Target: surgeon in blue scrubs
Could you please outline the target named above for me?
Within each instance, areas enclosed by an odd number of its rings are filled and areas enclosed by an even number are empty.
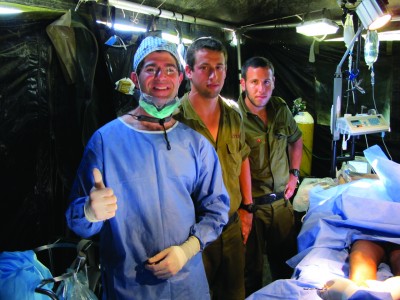
[[[86,147],[71,194],[71,202],[66,213],[68,225],[78,236],[88,238],[98,234],[100,241],[100,258],[103,287],[103,299],[210,299],[209,290],[200,251],[219,236],[228,219],[229,199],[224,185],[217,155],[211,144],[200,134],[172,118],[172,113],[179,104],[177,93],[183,77],[179,64],[178,54],[175,46],[157,37],[150,36],[143,40],[134,56],[132,79],[141,92],[138,108],[110,122],[95,132]]]

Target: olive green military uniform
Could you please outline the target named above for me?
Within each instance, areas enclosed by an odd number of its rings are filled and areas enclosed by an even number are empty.
[[[292,270],[286,265],[286,260],[296,254],[297,250],[293,208],[290,202],[284,199],[284,191],[289,179],[289,163],[287,153],[287,145],[300,139],[302,134],[285,101],[278,97],[271,97],[267,105],[267,128],[265,128],[263,121],[256,115],[250,112],[243,97],[239,97],[239,104],[243,117],[247,143],[251,149],[249,157],[252,181],[252,192],[253,200],[258,209],[253,218],[253,227],[246,245],[246,269],[245,273],[246,295],[249,295],[262,287],[263,255],[267,252],[272,278],[273,280],[291,277]]]
[[[245,296],[244,287],[244,248],[240,223],[237,212],[242,200],[240,189],[239,178],[242,162],[248,155],[250,150],[245,142],[245,138],[243,124],[238,105],[235,101],[225,99],[220,96],[218,100],[221,107],[221,114],[217,140],[216,142],[207,128],[195,111],[190,102],[187,93],[181,98],[181,105],[178,113],[174,114],[174,118],[179,121],[184,123],[206,137],[215,148],[219,158],[222,170],[224,183],[230,197],[230,202],[229,221],[219,238],[206,247],[203,253],[203,259],[208,280],[213,299],[237,299],[243,300]]]

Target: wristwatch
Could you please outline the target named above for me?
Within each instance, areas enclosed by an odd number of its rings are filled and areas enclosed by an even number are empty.
[[[254,203],[246,204],[241,203],[239,208],[245,210],[250,213],[254,213],[257,209],[256,205],[252,204]]]
[[[299,177],[300,176],[300,172],[299,169],[291,169],[290,168],[289,173],[294,175],[295,177]]]

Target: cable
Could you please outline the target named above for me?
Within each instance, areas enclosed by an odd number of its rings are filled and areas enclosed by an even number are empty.
[[[304,149],[307,154],[311,154],[311,156],[317,158],[315,159],[324,160],[331,160],[331,158],[324,158],[316,155],[308,148],[303,144],[303,151]]]
[[[389,150],[388,149],[384,140],[385,133],[383,132],[382,131],[381,136],[382,142],[385,148],[387,155],[388,153],[389,159],[392,161],[393,160],[391,155],[390,154]]]
[[[345,138],[345,134],[343,134],[342,149],[343,150],[347,150],[347,143],[350,138],[351,135],[349,134],[347,139]]]
[[[366,148],[369,148],[367,136],[366,134],[364,135],[366,144]]]
[[[378,113],[377,106],[376,107],[375,93],[374,84],[375,86],[374,69],[372,64],[371,69],[371,84],[372,94],[372,98],[374,106],[376,113]]]

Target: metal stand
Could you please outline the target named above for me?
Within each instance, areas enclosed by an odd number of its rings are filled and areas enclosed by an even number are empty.
[[[333,104],[331,110],[331,132],[333,137],[332,146],[332,157],[330,175],[334,179],[336,176],[337,152],[337,142],[340,138],[340,133],[336,127],[337,118],[339,118],[341,114],[342,85],[342,72],[341,68],[347,57],[351,49],[361,34],[361,33],[364,28],[361,23],[355,35],[351,41],[344,55],[341,60],[337,66],[336,71],[334,77],[334,81]],[[352,145],[355,142],[353,138]],[[354,145],[352,147],[354,150]]]

